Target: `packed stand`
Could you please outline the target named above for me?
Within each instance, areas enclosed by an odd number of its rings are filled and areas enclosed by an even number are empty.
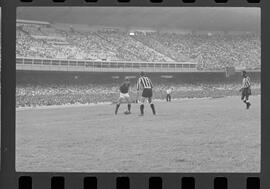
[[[101,30],[85,32],[81,32],[73,30],[59,30],[50,25],[34,24],[17,24],[17,47],[16,51],[18,56],[24,57],[74,59],[121,61],[154,62],[178,62],[189,61],[197,63],[197,68],[201,70],[215,70],[233,66],[236,67],[242,67],[250,69],[260,68],[261,62],[261,47],[260,36],[252,33],[248,34],[193,34],[189,33],[185,34],[152,32],[145,33],[136,31],[134,36],[128,32],[118,31],[105,31]]]
[[[260,36],[255,34],[242,34],[234,35],[226,34],[222,35],[218,34],[213,34],[209,35],[203,34],[187,34],[165,33],[153,33],[149,34],[146,34],[146,38],[144,34],[138,34],[137,38],[142,38],[145,42],[154,48],[158,48],[160,46],[155,44],[159,43],[167,50],[166,53],[170,56],[176,60],[180,60],[183,55],[190,60],[196,60],[198,69],[219,69],[232,66],[237,67],[242,67],[251,69],[256,68],[260,68],[261,62],[261,47]],[[148,40],[144,39],[148,38]]]

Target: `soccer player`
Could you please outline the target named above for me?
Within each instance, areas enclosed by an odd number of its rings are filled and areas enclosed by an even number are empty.
[[[251,94],[251,84],[249,76],[247,76],[247,72],[245,71],[243,71],[242,74],[243,79],[242,82],[242,86],[240,90],[241,93],[242,91],[241,101],[242,99],[245,104],[246,104],[246,108],[249,109],[251,105],[251,103],[249,101],[249,97]]]
[[[124,101],[126,101],[128,103],[127,107],[128,105],[128,110],[127,114],[130,114],[131,112],[131,100],[129,94],[130,83],[129,78],[126,78],[124,82],[121,85],[119,89],[120,91],[120,96],[116,105],[115,114],[116,115],[120,106],[120,104]]]
[[[150,79],[146,76],[144,72],[141,72],[137,84],[137,97],[138,95],[140,90],[142,90],[142,96],[140,102],[141,103],[140,107],[140,111],[142,116],[144,115],[144,105],[145,99],[148,99],[148,101],[152,110],[154,116],[156,114],[155,107],[152,101],[153,92],[152,91],[153,85]]]
[[[166,96],[166,101],[169,102],[171,101],[171,96],[173,89],[172,87],[166,90],[167,95]]]

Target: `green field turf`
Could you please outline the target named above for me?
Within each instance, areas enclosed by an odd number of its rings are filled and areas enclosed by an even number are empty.
[[[240,101],[240,97],[232,97],[205,99],[175,100],[170,103],[162,102],[156,102],[157,115],[153,117],[149,105],[145,107],[146,111],[143,117],[139,116],[139,104],[132,104],[132,115],[123,115],[127,105],[120,106],[119,115],[114,116],[114,105],[76,106],[65,106],[50,108],[17,109],[16,114],[16,171],[46,171],[59,172],[64,171],[87,172],[112,172],[116,171],[123,172],[260,172],[260,164],[261,147],[260,138],[261,134],[260,111],[260,96],[251,96],[252,105],[250,110],[246,110],[244,104]]]

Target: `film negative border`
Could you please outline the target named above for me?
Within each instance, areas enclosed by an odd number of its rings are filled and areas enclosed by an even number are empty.
[[[70,0],[47,0],[50,1],[53,3],[61,3],[74,2],[78,3],[78,1]],[[187,3],[192,3],[192,4],[196,3],[202,0],[181,0],[178,2]],[[104,1],[105,0],[81,0],[81,2],[92,3],[96,3]],[[168,0],[147,0],[151,3],[163,3],[169,2]],[[116,2],[121,3],[132,3],[137,1],[135,0],[115,0]],[[215,4],[216,3],[231,3],[229,2],[233,0],[213,0]],[[20,2],[27,3],[36,2],[40,2],[43,0],[20,0]],[[243,0],[243,2],[246,1],[246,3],[261,3],[261,0]],[[146,1],[145,1],[146,3],[148,2]]]
[[[101,189],[110,188],[115,189],[132,188],[153,188],[157,189],[162,188],[186,188],[193,189],[206,188],[253,189],[266,189],[270,187],[270,147],[269,149],[270,140],[269,136],[270,130],[268,126],[270,121],[269,117],[267,113],[270,109],[268,99],[270,86],[268,83],[270,76],[267,72],[270,68],[269,64],[270,58],[267,50],[270,49],[269,25],[270,11],[270,1],[264,0],[256,1],[258,0],[231,0],[215,2],[215,0],[197,0],[193,1],[171,0],[155,1],[148,0],[144,1],[140,0],[131,0],[127,2],[114,0],[109,1],[105,0],[90,1],[84,0],[67,0],[63,2],[53,2],[53,0],[0,0],[0,4],[2,8],[2,69],[1,78],[2,92],[1,99],[2,103],[1,110],[1,167],[0,188],[4,189],[9,188],[29,189],[36,188],[42,189],[55,188],[59,189],[66,188],[97,188]],[[16,69],[15,64],[10,64],[10,62],[15,62],[16,52],[16,7],[20,6],[210,6],[257,7],[261,7],[262,17],[262,101],[262,113],[261,117],[262,129],[261,136],[262,140],[261,151],[261,173],[31,173],[15,172],[15,87]]]
[[[244,5],[245,3],[245,7],[263,6],[265,4],[265,0],[112,0],[108,1],[104,0],[45,0],[13,0],[15,6],[43,6],[47,5],[52,6],[104,6],[239,6],[240,4]],[[2,0],[4,2],[8,0]]]
[[[96,177],[91,176],[87,177],[78,178],[78,182],[71,182],[62,176],[51,176],[53,177],[43,178],[47,180],[47,187],[52,189],[56,189],[73,188],[72,185],[75,188],[92,189],[96,189],[103,185],[102,180],[100,180]],[[176,185],[172,188],[190,189],[201,188],[200,183],[196,182],[194,177],[182,177],[177,180],[169,179],[171,180],[165,179],[165,180],[160,177],[156,176],[154,177],[150,177],[144,178],[144,186],[140,184],[143,188],[155,189],[170,188],[174,185],[170,184],[173,183]],[[257,177],[249,177],[245,179],[242,179],[242,185],[236,185],[232,182],[228,182],[227,177],[216,177],[212,178],[212,182],[209,182],[209,186],[214,189],[224,189],[233,188],[237,186],[237,188],[241,188],[254,189],[260,188],[260,179]],[[138,184],[135,179],[131,181],[130,177],[124,176],[120,176],[111,181],[111,185],[112,184],[110,188],[122,189],[137,188]],[[18,180],[18,189],[24,189],[41,188],[39,180],[34,180],[34,178],[30,176],[21,176]],[[141,181],[143,180],[136,180]]]

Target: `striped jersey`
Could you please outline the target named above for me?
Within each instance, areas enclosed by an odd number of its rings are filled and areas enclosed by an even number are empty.
[[[247,76],[248,77],[244,77],[242,83],[242,88],[247,88],[251,86],[250,78]]]
[[[151,80],[147,77],[145,76],[141,76],[143,77],[139,77],[137,84],[137,90],[144,89],[152,89],[153,87]]]

